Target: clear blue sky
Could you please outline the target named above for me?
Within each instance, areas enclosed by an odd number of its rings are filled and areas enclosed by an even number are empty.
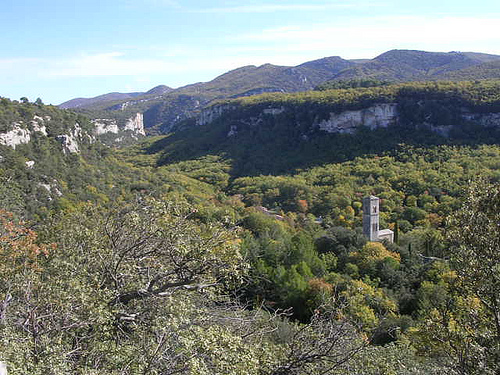
[[[500,1],[496,0],[399,0],[152,0],[2,0],[0,11],[0,96],[16,99],[26,95],[31,101],[39,97],[46,103],[56,104],[77,97],[90,97],[109,92],[145,91],[161,83],[175,88],[190,83],[210,80],[226,71],[240,66],[270,63],[281,65],[296,65],[309,60],[336,55],[346,58],[372,58],[390,49],[418,49],[430,51],[470,51],[500,54]]]

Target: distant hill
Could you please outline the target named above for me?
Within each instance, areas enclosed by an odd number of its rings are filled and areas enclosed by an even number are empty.
[[[496,61],[491,61],[480,64],[456,71],[448,72],[442,75],[442,79],[455,81],[464,80],[471,80],[494,79],[500,79],[500,60],[494,60]]]
[[[133,98],[143,94],[145,94],[140,92],[130,93],[123,93],[115,92],[101,95],[91,98],[77,98],[64,102],[58,106],[63,109],[78,108],[82,108],[87,107],[104,102],[125,100]]]
[[[392,50],[382,54],[371,60],[362,64],[358,64],[337,74],[332,80],[342,80],[351,79],[368,78],[401,82],[406,81],[418,81],[442,79],[450,72],[457,71],[493,61],[500,61],[500,56],[469,52],[465,53],[459,52],[448,52],[448,53],[407,50]]]
[[[205,106],[211,102],[219,99],[243,97],[268,92],[294,92],[311,90],[319,84],[331,78],[336,74],[356,63],[337,57],[329,57],[312,61],[293,67],[281,66],[266,64],[259,66],[244,66],[225,73],[208,82],[199,82],[175,89],[171,89],[166,86],[158,86],[145,93],[120,94],[124,97],[118,97],[108,94],[83,101],[76,99],[59,105],[64,108],[73,108],[79,110],[92,118],[110,118],[121,119],[139,112],[144,113],[144,122],[149,131],[163,133],[168,131],[177,123],[196,114]]]
[[[161,95],[165,94],[174,90],[174,89],[165,85],[160,85],[151,89],[144,94],[149,95]]]
[[[111,93],[88,99],[74,99],[61,104],[61,108],[74,108],[93,118],[124,119],[141,112],[144,117],[144,125],[149,134],[167,133],[183,120],[198,115],[203,108],[217,100],[242,97],[271,92],[297,92],[311,90],[320,85],[330,81],[396,82],[442,80],[462,80],[498,78],[498,67],[500,56],[473,52],[430,52],[411,50],[390,50],[370,60],[365,59],[349,60],[336,56],[306,62],[294,67],[280,66],[269,64],[258,66],[251,65],[238,68],[223,74],[208,82],[199,82],[175,89],[160,85],[144,93]]]

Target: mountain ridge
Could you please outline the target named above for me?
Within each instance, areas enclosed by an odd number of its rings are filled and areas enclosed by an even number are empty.
[[[199,82],[172,89],[162,84],[144,93],[110,93],[87,99],[75,99],[62,103],[60,107],[78,110],[93,118],[114,118],[128,116],[138,112],[144,114],[145,126],[149,134],[167,133],[181,121],[199,114],[203,108],[216,100],[249,96],[269,92],[297,92],[311,90],[326,82],[371,79],[392,82],[477,79],[498,78],[500,74],[496,64],[500,64],[500,56],[474,52],[431,52],[415,50],[389,50],[369,60],[360,59],[347,60],[337,56],[326,57],[306,62],[293,67],[268,64],[243,66],[224,73],[207,82]]]

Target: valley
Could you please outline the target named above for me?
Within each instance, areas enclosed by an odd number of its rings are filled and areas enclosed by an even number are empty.
[[[291,67],[269,65],[242,67],[209,81],[174,89],[162,85],[144,93],[112,93],[89,99],[74,99],[57,107],[0,97],[0,360],[8,364],[9,374],[346,374],[494,374],[499,371],[500,348],[498,319],[500,187],[500,83],[497,66],[500,56],[475,53],[392,50],[370,60],[352,61],[333,56]],[[394,233],[393,241],[370,241],[363,233],[363,199],[369,195],[381,199],[376,223]]]

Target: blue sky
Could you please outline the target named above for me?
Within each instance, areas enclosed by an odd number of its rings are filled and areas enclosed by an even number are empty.
[[[241,66],[265,64],[292,65],[327,56],[340,56],[346,58],[372,58],[390,49],[418,49],[430,51],[470,51],[500,54],[500,2],[496,0],[463,1],[459,0],[273,0],[210,0],[23,0],[2,0],[0,11],[0,96],[16,99],[26,95],[31,101],[39,97],[46,103],[58,104],[75,97],[90,97],[113,91],[125,92],[144,91],[160,84],[176,87],[200,81],[208,81],[227,71]]]

